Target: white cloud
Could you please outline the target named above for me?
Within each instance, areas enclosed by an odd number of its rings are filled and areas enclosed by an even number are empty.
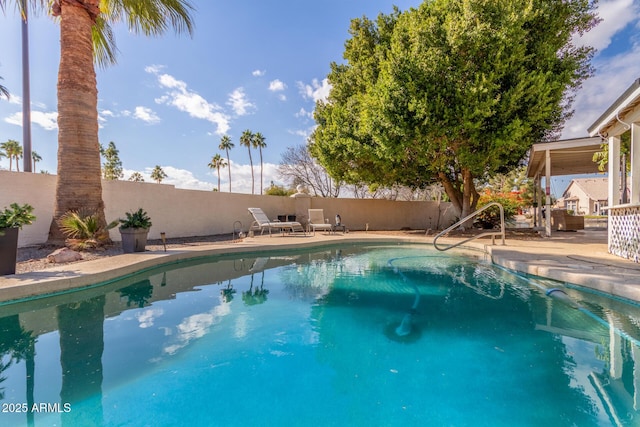
[[[279,100],[282,101],[286,101],[287,99],[287,97],[283,94],[279,94],[278,97]]]
[[[10,95],[8,99],[5,97],[4,96],[0,97],[0,100],[7,101],[11,104],[21,105],[22,103],[22,98],[19,96],[12,93],[10,93]]]
[[[274,92],[286,90],[286,84],[278,79],[277,79],[272,81],[269,84],[269,90]]]
[[[562,136],[564,138],[570,138],[586,136],[588,127],[592,125],[598,118],[638,77],[637,65],[640,61],[640,46],[635,46],[631,51],[625,52],[613,57],[595,61],[596,75],[586,81],[576,95],[573,107],[576,111],[574,117],[566,123]]]
[[[138,119],[150,124],[154,124],[160,122],[160,119],[154,111],[149,108],[141,106],[136,106],[134,113],[134,118]]]
[[[593,62],[596,74],[585,82],[576,94],[573,106],[575,113],[573,118],[566,123],[562,134],[562,138],[570,138],[586,136],[588,127],[592,125],[598,118],[638,77],[637,65],[640,61],[640,46],[636,42],[630,50],[621,53],[613,57],[604,58],[600,55],[596,56]],[[584,36],[578,43],[588,44],[602,50],[608,47],[615,35],[633,22],[638,26],[640,18],[640,5],[632,0],[611,0],[599,2],[598,7],[598,12],[603,21],[596,27]]]
[[[156,103],[169,105],[187,113],[192,117],[209,121],[217,126],[216,133],[220,135],[227,133],[230,127],[228,115],[221,111],[221,107],[214,103],[211,103],[198,94],[190,90],[185,82],[179,80],[168,74],[157,74],[158,67],[150,66],[145,69],[149,73],[156,74],[159,82],[162,87],[168,89],[167,93],[156,99]]]
[[[170,166],[161,166],[164,171],[168,176],[161,183],[166,184],[173,185],[177,188],[207,191],[212,191],[215,187],[217,190],[217,170],[208,170],[206,181],[198,178],[190,171]],[[231,160],[231,176],[232,192],[239,193],[251,194],[252,187],[251,168],[250,164],[240,164]],[[271,163],[264,163],[263,168],[263,190],[267,189],[272,181],[278,182],[279,178],[278,169],[279,165]],[[129,169],[123,169],[124,179],[126,180],[135,172],[139,172],[143,177],[145,182],[154,182],[151,178],[151,173],[155,165],[147,167],[142,171],[137,171]],[[228,192],[229,186],[229,177],[228,167],[220,169],[220,190],[223,192]],[[254,162],[255,195],[260,193],[260,162]]]
[[[252,189],[251,166],[248,164],[240,164],[235,162],[231,158],[231,185],[233,193],[242,193],[251,194]],[[267,189],[272,181],[278,182],[278,165],[271,163],[264,163],[263,168],[263,191]],[[228,168],[221,168],[220,173],[220,190],[227,193],[229,188]],[[260,162],[254,162],[254,172],[255,186],[254,190],[256,195],[260,193]],[[217,187],[217,170],[209,170],[209,174],[214,183],[213,187]]]
[[[326,77],[321,83],[317,79],[313,79],[310,85],[299,82],[297,84],[301,94],[305,99],[312,99],[315,103],[319,100],[325,100],[327,99],[331,89],[331,86]]]
[[[307,111],[303,108],[301,108],[296,114],[295,112],[295,117],[298,118],[313,119],[313,112],[311,111]]]
[[[600,1],[597,8],[598,14],[602,21],[593,29],[581,37],[576,37],[576,43],[582,45],[587,45],[592,46],[599,50],[607,48],[610,44],[614,35],[639,17],[640,13],[640,8],[638,4],[634,4],[634,0],[611,0],[607,1]]]
[[[315,125],[307,129],[292,130],[288,130],[288,133],[303,138],[305,142],[306,142],[316,126]]]
[[[243,88],[239,87],[230,94],[228,99],[227,104],[231,106],[234,112],[238,116],[243,116],[248,114],[250,109],[254,109],[256,107],[254,103],[249,102]]]
[[[153,326],[156,319],[164,314],[164,310],[161,308],[151,308],[143,310],[142,312],[134,314],[139,323],[139,327],[145,329]]]
[[[55,130],[58,128],[57,121],[58,112],[53,112],[31,111],[31,123],[41,126],[44,130]],[[22,112],[17,112],[5,118],[5,122],[19,126],[22,126]]]
[[[254,70],[252,73],[253,76],[258,77],[264,76],[266,74],[266,70]]]
[[[165,353],[172,355],[181,349],[189,345],[189,343],[205,336],[211,327],[221,321],[221,318],[231,313],[229,305],[224,303],[216,306],[208,312],[195,314],[184,318],[181,323],[177,325],[175,334],[172,333],[168,335],[175,337],[175,342],[167,346],[163,349]]]
[[[145,72],[152,74],[157,74],[165,68],[165,66],[163,65],[152,64],[152,65],[145,67]]]

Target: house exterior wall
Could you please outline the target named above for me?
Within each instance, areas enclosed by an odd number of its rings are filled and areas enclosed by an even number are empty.
[[[151,218],[153,225],[149,234],[149,239],[159,239],[162,231],[169,238],[233,233],[235,221],[241,221],[243,230],[247,231],[253,221],[246,208],[259,206],[271,218],[275,219],[279,215],[296,215],[296,220],[306,225],[307,208],[322,208],[326,217],[333,221],[336,214],[340,214],[345,225],[352,230],[376,230],[423,229],[441,229],[450,225],[455,221],[455,213],[450,203],[427,201],[393,201],[377,199],[361,199],[269,196],[207,191],[178,189],[171,185],[144,182],[140,183],[125,181],[102,181],[106,218],[108,222],[124,216],[125,212],[143,208]],[[23,228],[19,235],[19,247],[45,243],[53,216],[56,176],[21,172],[0,171],[0,210],[14,202],[21,204],[28,203],[34,206],[34,214],[37,218],[33,224]],[[109,234],[114,241],[121,241],[118,229],[112,229]]]
[[[563,196],[565,200],[565,208],[568,210],[573,210],[573,215],[581,215],[590,214],[593,210],[593,202],[583,190],[579,187],[573,184],[570,184]]]

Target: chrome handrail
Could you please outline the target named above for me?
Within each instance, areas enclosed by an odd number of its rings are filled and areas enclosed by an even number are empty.
[[[475,239],[487,236],[492,236],[492,245],[495,245],[495,236],[501,236],[502,245],[505,245],[505,232],[504,209],[500,203],[496,202],[491,202],[462,219],[457,222],[448,228],[439,233],[434,237],[433,244],[436,249],[440,251],[445,251],[461,245]],[[439,247],[437,244],[437,240],[465,222],[492,206],[498,205],[500,212],[500,224],[501,228],[499,232],[494,231],[481,233],[451,245]]]

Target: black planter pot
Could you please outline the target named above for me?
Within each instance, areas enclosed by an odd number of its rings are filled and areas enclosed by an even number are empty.
[[[123,253],[144,252],[145,250],[149,229],[135,228],[126,228],[124,229],[120,228],[119,231],[121,232]]]
[[[17,253],[18,236],[19,228],[2,228],[3,235],[0,235],[0,275],[8,275],[15,274]]]

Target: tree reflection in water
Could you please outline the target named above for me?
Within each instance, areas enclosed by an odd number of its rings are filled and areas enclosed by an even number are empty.
[[[35,344],[36,340],[31,331],[27,331],[20,325],[19,316],[18,314],[0,318],[0,384],[7,380],[3,374],[13,363],[17,363],[24,360],[26,364],[26,403],[30,407],[34,404],[34,384],[35,362]],[[33,425],[33,413],[29,411],[27,414],[27,420],[29,426]],[[0,387],[0,401],[5,399],[4,387]]]
[[[261,304],[266,302],[269,291],[268,289],[264,289],[264,270],[261,273],[261,282],[260,286],[253,289],[254,283],[254,273],[251,274],[251,279],[250,286],[248,290],[242,292],[242,296],[243,302],[247,305],[254,305]]]
[[[102,425],[103,421],[102,400],[102,389],[103,373],[102,358],[104,347],[103,331],[104,317],[105,295],[86,300],[58,306],[57,313],[60,342],[60,362],[62,370],[62,388],[60,394],[61,404],[70,403],[72,411],[62,413],[62,424],[66,426],[85,426]],[[91,399],[94,410],[89,411],[73,410],[74,404],[87,399]]]
[[[233,299],[234,295],[236,292],[235,288],[234,290],[230,279],[229,279],[226,287],[222,289],[221,290],[220,294],[221,292],[222,301],[225,303],[230,303]]]
[[[143,308],[148,302],[152,297],[153,291],[153,287],[148,279],[142,281],[138,282],[124,288],[119,291],[121,296],[127,298],[127,307],[129,307],[133,304],[139,308]]]

